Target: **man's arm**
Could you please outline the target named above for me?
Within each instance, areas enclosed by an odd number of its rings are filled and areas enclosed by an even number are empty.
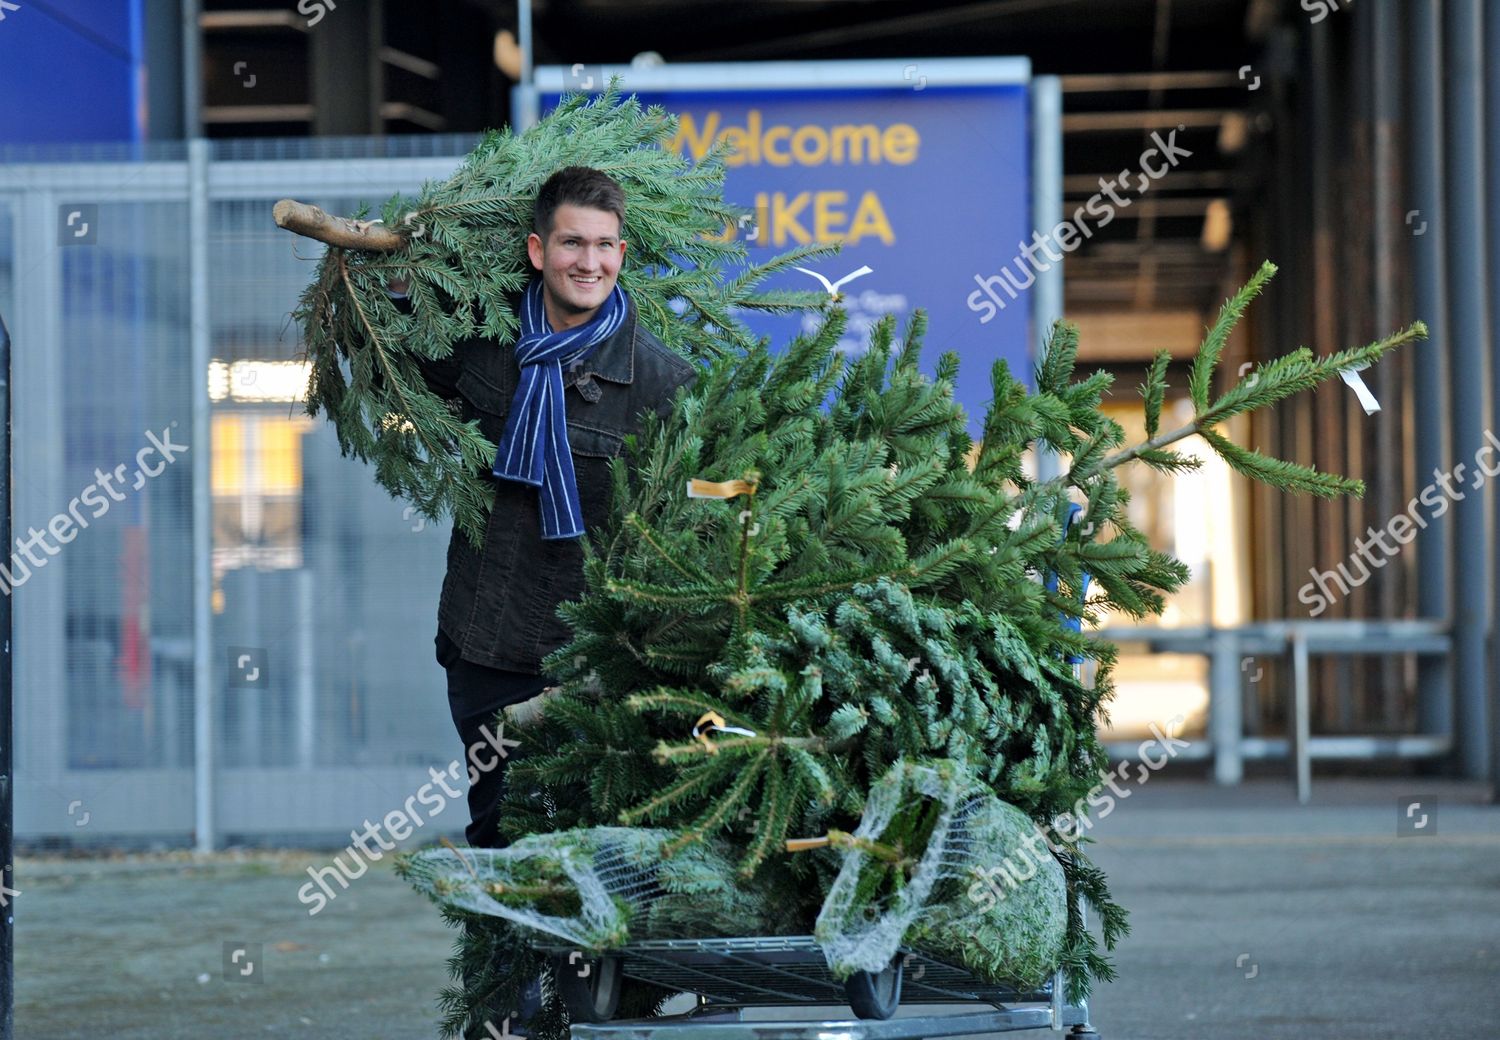
[[[689,388],[695,383],[698,373],[696,366],[690,368],[679,378],[673,382],[666,388],[654,410],[658,417],[664,420],[670,417],[678,389],[685,387]]]
[[[456,352],[441,360],[434,360],[418,357],[417,362],[426,384],[433,393],[445,399],[452,399],[458,396],[456,383],[461,371],[461,364]],[[398,310],[404,314],[412,314],[412,304],[406,293],[409,284],[403,280],[393,279],[387,284],[387,293]]]

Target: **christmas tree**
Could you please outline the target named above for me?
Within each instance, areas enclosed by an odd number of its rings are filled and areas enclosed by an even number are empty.
[[[1379,342],[1319,358],[1300,348],[1214,394],[1215,377],[1230,331],[1275,270],[1268,263],[1223,308],[1192,362],[1187,385],[1195,417],[1177,430],[1159,430],[1169,355],[1156,356],[1142,390],[1148,439],[1126,447],[1124,429],[1099,410],[1112,378],[1103,372],[1076,379],[1077,331],[1057,324],[1029,389],[998,361],[991,372],[993,399],[976,443],[952,394],[958,358],[942,355],[930,376],[919,365],[924,318],[918,311],[899,339],[890,319],[875,326],[867,353],[851,360],[835,350],[846,321],[835,306],[819,329],[775,354],[760,343],[711,362],[665,421],[651,418],[614,466],[613,511],[585,548],[586,595],[563,609],[575,635],[545,666],[561,685],[519,735],[526,753],[509,767],[501,827],[540,849],[574,843],[590,828],[628,826],[671,832],[655,848],[663,860],[712,848],[724,890],[743,885],[796,934],[849,935],[848,918],[868,906],[877,919],[919,908],[897,940],[943,954],[985,978],[1021,982],[1055,966],[1068,970],[1071,1000],[1114,973],[1104,953],[1126,932],[1126,919],[1076,833],[1052,851],[1068,895],[1060,942],[1044,918],[964,905],[977,864],[936,870],[955,831],[1019,835],[1007,805],[1041,826],[1079,807],[1108,764],[1095,732],[1106,718],[1115,648],[1076,630],[1107,609],[1138,617],[1157,614],[1189,575],[1130,524],[1115,468],[1134,460],[1168,473],[1197,466],[1171,445],[1198,434],[1239,473],[1290,491],[1326,496],[1363,493],[1362,483],[1239,447],[1217,426],[1365,364],[1426,334],[1420,323]],[[445,993],[446,1033],[465,1036],[512,1013],[523,979],[551,970],[514,921],[477,916],[443,899],[421,855],[402,867],[455,920],[471,926],[453,965],[470,984]],[[874,824],[874,796],[914,768],[945,778],[942,797],[917,790]],[[1067,457],[1067,471],[1045,482],[1026,474],[1026,452],[1042,444]],[[669,993],[640,983],[628,990],[621,1015],[655,1013]],[[566,1037],[566,1014],[554,993],[532,1026],[535,1037]],[[1080,920],[1079,899],[1098,911],[1103,948]],[[1096,663],[1092,685],[1077,678],[1075,660]],[[649,937],[649,924],[637,914],[628,937]],[[500,970],[495,950],[521,951]]]

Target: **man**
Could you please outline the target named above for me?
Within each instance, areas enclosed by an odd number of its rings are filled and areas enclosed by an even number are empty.
[[[547,684],[540,661],[570,637],[555,608],[583,593],[581,534],[603,519],[609,500],[609,460],[622,450],[624,437],[639,430],[643,411],[668,414],[677,389],[695,379],[695,369],[639,324],[634,304],[617,283],[628,246],[623,236],[625,194],[614,180],[596,169],[567,166],[544,182],[535,204],[527,254],[538,275],[516,303],[523,327],[515,347],[503,349],[485,338],[460,342],[448,359],[423,366],[433,392],[458,401],[465,419],[476,419],[483,434],[499,446],[492,472],[496,496],[480,551],[456,528],[451,536],[439,608],[436,657],[446,671],[450,712],[465,749],[487,745],[500,709],[537,696]],[[499,847],[498,806],[506,758],[502,757],[469,788],[467,842],[476,847]],[[568,450],[558,451],[564,431]]]
[[[628,243],[623,239],[624,191],[602,171],[568,166],[548,178],[536,200],[527,254],[538,275],[516,303],[523,323],[521,338],[512,350],[478,338],[459,342],[449,358],[422,366],[431,390],[460,404],[463,418],[477,420],[482,433],[500,447],[491,473],[496,497],[481,551],[456,529],[450,541],[435,644],[438,661],[447,669],[451,713],[466,749],[487,740],[479,726],[492,724],[501,708],[535,697],[548,684],[539,662],[570,637],[556,605],[582,595],[581,533],[603,519],[609,496],[609,460],[621,451],[624,437],[638,430],[644,410],[667,415],[677,388],[692,381],[696,371],[639,323],[634,304],[617,284]],[[503,767],[483,774],[469,792],[468,843],[481,848],[498,846],[496,807]],[[553,431],[565,430],[570,452],[549,454]],[[542,408],[558,385],[548,381],[557,374],[562,392],[549,411]],[[546,339],[572,338],[549,348]]]

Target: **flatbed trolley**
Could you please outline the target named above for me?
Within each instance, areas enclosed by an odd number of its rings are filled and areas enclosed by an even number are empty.
[[[1064,974],[1059,970],[1040,988],[1028,994],[984,984],[965,969],[903,949],[886,969],[877,974],[858,972],[842,983],[834,978],[812,936],[641,940],[583,961],[575,948],[539,943],[534,948],[552,957],[560,996],[570,1012],[572,1040],[907,1040],[1040,1029],[1061,1033],[1071,1027],[1068,1040],[1099,1040],[1089,1023],[1087,1000],[1075,1005],[1064,1002]],[[636,979],[698,996],[698,1005],[680,1014],[648,1019],[613,1021],[624,979]],[[849,1005],[854,1017],[744,1021],[743,1009],[796,1006]],[[935,1005],[974,1004],[973,1010],[893,1018],[902,1003]]]

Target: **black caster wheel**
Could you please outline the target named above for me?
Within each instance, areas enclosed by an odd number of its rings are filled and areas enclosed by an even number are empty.
[[[890,1018],[899,1006],[903,980],[903,958],[899,957],[879,973],[856,972],[846,980],[844,986],[849,1005],[858,1018],[884,1020]]]
[[[623,981],[620,958],[605,955],[596,959],[571,962],[564,958],[555,958],[553,962],[555,978],[559,994],[573,1023],[607,1023],[618,1009]]]
[[[1099,1040],[1099,1034],[1090,1027],[1085,1025],[1075,1025],[1069,1035],[1069,1040]]]

